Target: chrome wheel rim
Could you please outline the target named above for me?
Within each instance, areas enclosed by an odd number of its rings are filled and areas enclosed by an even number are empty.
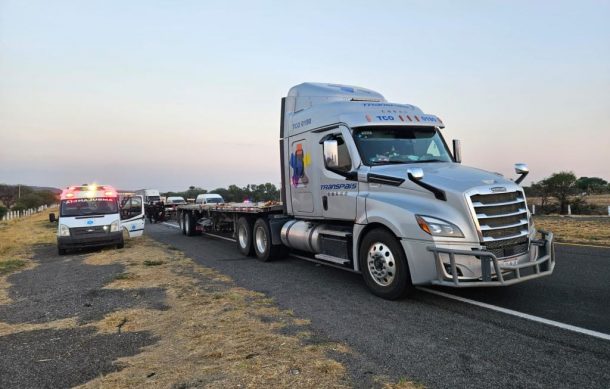
[[[379,285],[385,287],[392,283],[396,275],[396,263],[392,252],[386,244],[381,242],[375,242],[370,247],[367,257],[367,266],[369,273],[374,281]]]
[[[256,230],[255,235],[255,240],[257,249],[259,253],[265,253],[267,245],[267,238],[265,232],[263,228],[259,226]]]
[[[247,235],[246,228],[242,225],[240,225],[238,229],[238,238],[240,246],[240,247],[245,248],[246,248],[247,244]]]

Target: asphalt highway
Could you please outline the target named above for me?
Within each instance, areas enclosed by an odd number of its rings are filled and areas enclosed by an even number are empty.
[[[610,381],[610,341],[539,323],[420,291],[407,299],[399,301],[385,301],[370,294],[359,275],[293,258],[266,263],[241,256],[235,243],[211,237],[186,237],[175,228],[160,224],[146,226],[146,233],[153,238],[179,249],[199,263],[231,276],[239,286],[265,293],[285,309],[290,309],[299,317],[310,319],[313,327],[321,336],[346,343],[357,355],[347,367],[355,382],[369,382],[367,374],[384,375],[396,380],[403,378],[412,379],[432,388],[530,387],[567,387],[607,388]],[[610,335],[610,250],[558,245],[556,272],[550,277],[506,288],[462,290],[434,288],[444,292],[604,333]]]

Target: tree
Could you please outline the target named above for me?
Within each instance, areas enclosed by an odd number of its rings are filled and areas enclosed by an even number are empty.
[[[17,201],[19,192],[19,188],[16,186],[12,186],[4,184],[0,184],[0,200],[6,207],[10,209]]]
[[[549,187],[544,180],[537,183],[534,182],[529,189],[530,194],[528,196],[540,197],[540,207],[542,212],[544,212],[545,208],[548,204],[548,199],[551,195],[549,191]]]
[[[569,196],[575,193],[576,187],[576,175],[572,172],[561,172],[552,174],[549,178],[544,179],[541,183],[548,188],[548,193],[559,201],[560,209],[560,214],[567,214],[567,207],[569,203]]]
[[[608,185],[608,182],[601,178],[597,177],[579,177],[575,184],[579,190],[588,194],[599,193],[604,193]]]

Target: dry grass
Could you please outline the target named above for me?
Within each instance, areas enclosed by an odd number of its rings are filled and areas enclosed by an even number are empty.
[[[179,251],[171,250],[147,238],[129,243],[125,249],[104,251],[88,256],[86,264],[124,263],[127,268],[124,276],[119,277],[105,287],[119,289],[161,287],[166,290],[168,310],[133,309],[114,312],[95,324],[99,332],[116,333],[119,329],[123,332],[134,331],[150,331],[158,337],[158,343],[135,356],[119,360],[124,370],[90,381],[84,387],[170,387],[174,385],[199,386],[214,388],[237,387],[347,387],[344,367],[338,362],[325,356],[330,349],[348,352],[345,346],[333,344],[321,346],[304,346],[300,337],[282,335],[277,330],[286,325],[306,325],[306,320],[293,321],[290,314],[281,311],[269,302],[262,294],[235,287],[227,277],[208,269],[195,265]],[[202,290],[201,279],[214,286],[213,290]],[[277,320],[263,320],[259,317],[272,317]],[[154,266],[147,266],[150,262],[160,263]]]
[[[546,230],[553,232],[556,242],[584,244],[610,246],[610,218],[597,217],[573,217],[551,216],[534,216],[536,228]]]
[[[19,270],[30,268],[35,264],[31,261],[34,246],[44,244],[54,243],[56,239],[56,230],[57,224],[48,222],[48,214],[54,210],[49,209],[41,213],[32,216],[14,220],[0,222],[0,304],[7,304],[11,302],[6,292],[9,286],[10,286],[6,279],[9,274]]]
[[[345,367],[339,362],[329,357],[329,353],[352,353],[346,345],[333,342],[310,344],[309,320],[295,317],[293,312],[280,310],[272,300],[259,293],[236,287],[230,278],[215,271],[195,264],[180,251],[171,249],[148,238],[144,237],[126,243],[124,250],[106,250],[86,255],[84,263],[91,265],[123,264],[126,268],[105,289],[132,289],[158,287],[165,289],[167,310],[134,308],[112,312],[97,322],[89,324],[100,333],[120,333],[136,331],[148,331],[158,339],[157,343],[147,347],[139,354],[118,360],[121,370],[95,379],[82,386],[92,388],[157,387],[197,387],[216,388],[237,387],[260,388],[340,388],[350,386]],[[21,258],[28,262],[34,245],[54,242],[54,230],[46,226],[46,214],[3,227],[2,233],[11,242],[3,246],[3,258]],[[42,324],[8,324],[0,322],[0,335],[40,329],[62,329],[79,327],[75,317]],[[405,379],[396,383],[388,384],[387,388],[419,388]],[[287,326],[296,327],[296,331],[288,331],[283,335],[280,330]],[[382,386],[390,380],[385,377],[377,383]],[[0,283],[0,293],[9,285]]]

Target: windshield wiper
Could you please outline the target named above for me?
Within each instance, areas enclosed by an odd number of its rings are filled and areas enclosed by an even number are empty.
[[[392,161],[381,161],[371,162],[371,165],[377,165],[394,164],[402,164],[411,163],[408,161],[399,161],[396,160]]]
[[[420,163],[437,162],[450,162],[448,161],[435,159],[431,159],[429,160],[424,160],[412,161],[409,163]]]

